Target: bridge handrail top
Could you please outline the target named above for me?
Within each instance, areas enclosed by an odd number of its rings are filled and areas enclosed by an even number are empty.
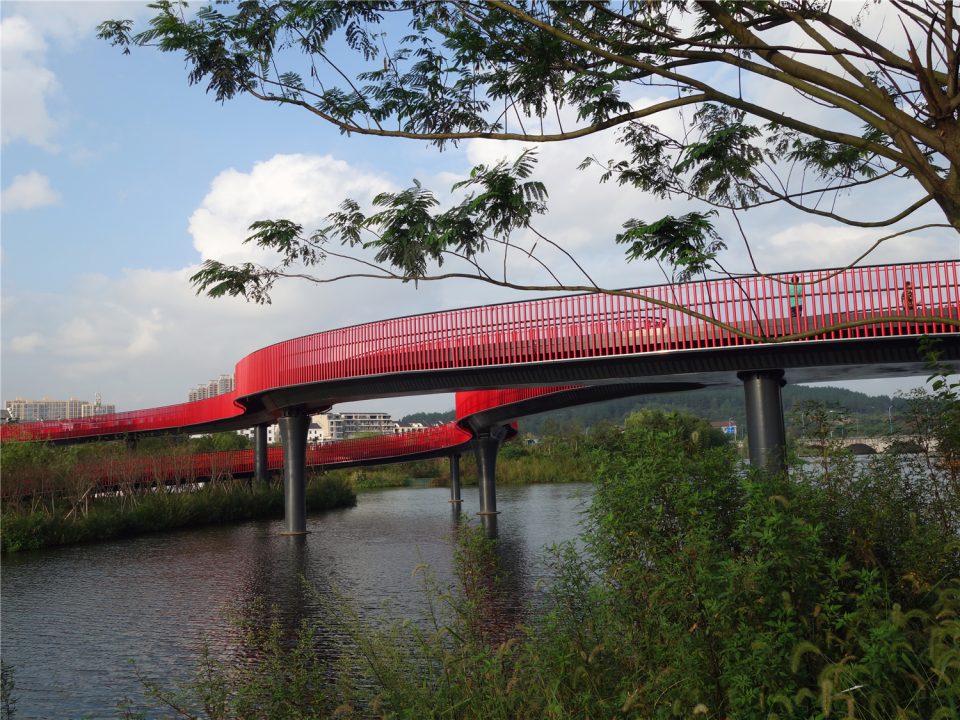
[[[324,330],[319,330],[290,338],[283,339],[255,349],[243,356],[237,364],[254,355],[274,347],[321,334],[342,331],[372,325],[457,312],[500,307],[528,302],[556,300],[583,297],[589,297],[605,293],[600,289],[593,291],[561,293],[520,299],[507,300],[495,303],[487,303],[423,312],[413,313],[357,323]],[[693,280],[681,283],[663,283],[634,287],[608,288],[609,291],[617,293],[634,293],[648,289],[683,286],[696,286],[726,280],[747,280],[763,277],[778,278],[784,276],[817,273],[830,273],[881,268],[893,268],[909,266],[923,266],[957,262],[955,257],[942,259],[868,265],[840,266],[828,268],[812,268],[804,270],[793,270],[768,273],[736,274],[712,278]]]

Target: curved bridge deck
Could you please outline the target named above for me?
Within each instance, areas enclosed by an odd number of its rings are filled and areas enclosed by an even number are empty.
[[[584,294],[492,305],[399,318],[317,333],[271,345],[242,358],[235,368],[236,391],[203,401],[74,420],[0,426],[0,440],[72,441],[159,432],[203,432],[244,428],[272,421],[284,411],[316,412],[343,401],[425,392],[447,392],[570,384],[662,381],[667,389],[720,383],[738,370],[778,367],[796,368],[795,381],[923,373],[923,360],[916,354],[916,336],[931,335],[943,339],[946,359],[959,359],[960,301],[958,261],[946,261],[748,277],[642,288],[615,295]],[[914,286],[913,306],[904,307],[903,289],[908,282]],[[478,403],[489,409],[505,398]],[[796,317],[790,316],[793,303],[803,308]],[[796,275],[800,291],[791,290]]]

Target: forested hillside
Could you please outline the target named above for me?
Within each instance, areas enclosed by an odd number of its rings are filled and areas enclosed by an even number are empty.
[[[709,421],[724,421],[732,419],[741,428],[745,427],[744,395],[741,388],[711,388],[683,393],[667,393],[627,398],[565,409],[523,418],[520,422],[521,430],[535,435],[562,430],[567,431],[586,431],[598,423],[612,422],[619,425],[633,411],[646,408],[656,408],[687,411]],[[807,401],[819,402],[846,412],[848,419],[848,432],[866,435],[886,433],[902,414],[906,403],[905,399],[869,395],[836,387],[810,387],[788,384],[783,390],[783,401],[788,430],[792,429],[794,408]],[[415,413],[401,418],[402,423],[418,422],[428,425],[452,421],[455,413],[451,410],[445,413]]]

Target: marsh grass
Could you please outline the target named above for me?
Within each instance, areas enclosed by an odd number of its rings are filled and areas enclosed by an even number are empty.
[[[35,505],[4,505],[0,528],[0,547],[5,554],[75,543],[100,541],[197,526],[232,523],[255,519],[283,517],[283,491],[281,486],[238,480],[196,486],[160,487],[138,492],[94,498],[84,514],[70,512],[66,503]],[[310,476],[306,495],[308,512],[355,505],[356,497],[350,486],[340,479],[323,476]]]

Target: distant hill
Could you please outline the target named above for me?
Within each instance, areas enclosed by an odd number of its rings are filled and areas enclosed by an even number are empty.
[[[746,422],[743,390],[739,388],[708,388],[694,391],[647,395],[570,408],[523,418],[520,423],[523,430],[535,434],[541,434],[545,422],[550,418],[554,424],[580,426],[585,430],[598,423],[607,422],[621,424],[626,416],[639,409],[650,408],[686,411],[710,421],[732,420],[743,429]],[[795,407],[806,401],[820,402],[832,407],[842,408],[859,421],[859,432],[866,433],[883,433],[891,417],[895,419],[905,405],[904,400],[887,396],[870,396],[863,393],[835,387],[808,387],[788,384],[783,390],[784,415],[789,429],[792,423],[792,414]]]
[[[400,418],[399,423],[407,425],[415,423],[420,423],[428,427],[433,425],[451,422],[455,419],[455,410],[450,410],[445,412],[420,412],[407,415]]]
[[[520,424],[523,431],[542,435],[545,421],[552,420],[551,425],[589,430],[590,426],[606,422],[621,424],[624,418],[635,410],[654,407],[669,410],[683,410],[708,420],[734,420],[739,427],[745,427],[744,393],[741,388],[710,388],[694,391],[640,396],[569,408],[521,418]],[[858,422],[857,431],[863,434],[881,434],[887,429],[891,418],[896,422],[897,415],[902,413],[905,401],[887,396],[873,396],[836,387],[808,387],[788,384],[783,390],[783,403],[788,430],[791,426],[794,407],[805,401],[821,402],[829,406],[843,408]],[[405,416],[399,421],[405,424],[419,422],[427,426],[454,421],[454,410],[444,412],[416,413]]]

